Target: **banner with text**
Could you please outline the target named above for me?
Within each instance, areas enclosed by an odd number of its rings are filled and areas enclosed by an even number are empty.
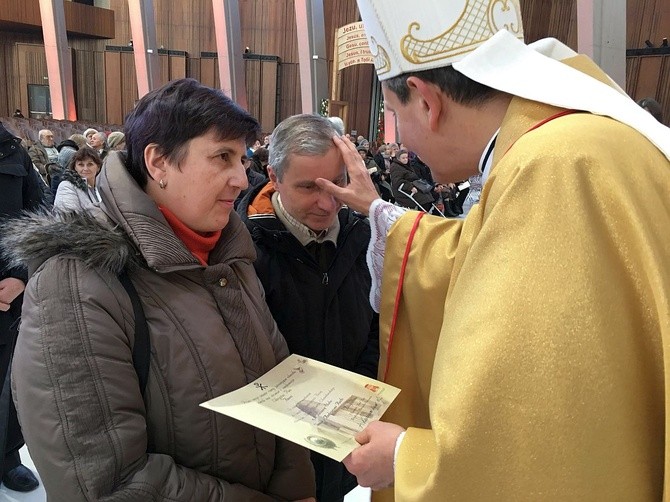
[[[338,71],[353,65],[362,64],[374,64],[374,59],[370,51],[368,41],[365,34],[363,22],[356,22],[341,27],[336,31],[335,50],[335,64]]]

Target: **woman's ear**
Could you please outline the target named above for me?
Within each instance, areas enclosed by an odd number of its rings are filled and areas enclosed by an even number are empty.
[[[144,159],[147,170],[150,177],[155,180],[161,180],[165,179],[167,172],[166,158],[161,152],[158,145],[153,142],[145,147],[144,152]]]
[[[422,113],[425,113],[427,124],[432,131],[437,131],[440,121],[447,110],[442,99],[443,94],[436,85],[425,81],[418,77],[413,76],[408,78],[406,82],[411,92],[415,93],[420,103]]]

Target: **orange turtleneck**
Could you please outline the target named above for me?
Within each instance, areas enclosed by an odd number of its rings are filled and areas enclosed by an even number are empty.
[[[214,232],[203,233],[197,232],[189,228],[182,222],[168,209],[162,206],[157,206],[176,235],[186,246],[193,255],[202,265],[207,266],[209,254],[218,241],[221,235],[221,230]]]

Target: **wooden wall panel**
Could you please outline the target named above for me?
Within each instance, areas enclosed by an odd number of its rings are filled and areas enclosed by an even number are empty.
[[[276,61],[246,60],[245,65],[246,81],[247,85],[248,111],[259,120],[263,133],[268,133],[272,131],[276,125],[277,99],[277,91],[278,65]]]
[[[72,2],[64,2],[64,13],[68,34],[73,35],[78,35],[96,38],[114,38],[114,13],[110,10]],[[0,29],[18,29],[37,33],[41,33],[41,18],[39,4],[39,0],[13,0],[3,2],[0,11]]]
[[[122,124],[125,117],[133,108],[138,98],[133,52],[119,52],[107,51],[104,53],[105,71],[105,86],[107,123],[112,124]]]
[[[19,85],[19,77],[18,68],[15,67],[16,58],[15,57],[15,46],[9,43],[4,43],[0,42],[0,75],[3,75],[5,79],[5,85],[0,85],[0,116],[10,116],[16,108],[21,108],[20,96],[18,92],[20,88]]]
[[[261,103],[260,112],[258,116],[262,129],[264,133],[271,133],[274,128],[277,124],[276,120],[277,116],[277,83],[279,67],[277,63],[272,61],[263,61],[261,64],[261,72],[263,76],[261,80],[261,86],[260,93],[263,100]]]
[[[242,30],[242,42],[245,47],[249,47],[251,53],[265,55],[278,56],[281,60],[276,77],[272,72],[265,74],[256,82],[247,82],[247,93],[250,98],[260,91],[263,95],[258,97],[263,106],[259,109],[261,122],[265,132],[271,131],[275,121],[271,111],[271,103],[277,100],[276,85],[277,78],[279,83],[279,93],[277,107],[279,111],[279,121],[299,112],[301,100],[298,61],[298,52],[294,5],[292,0],[239,0]]]
[[[629,49],[640,48],[645,48],[645,40],[650,40],[655,46],[659,46],[664,36],[670,38],[670,2],[667,0],[628,0],[627,5],[627,46]]]
[[[293,63],[298,63],[298,52],[294,5],[292,0],[240,0],[240,17],[242,28],[242,41],[244,46],[249,46],[251,53],[280,56],[282,62]]]
[[[258,119],[260,119],[262,97],[261,84],[262,80],[261,69],[261,60],[247,60],[244,65],[245,71],[245,77],[247,93],[247,103],[249,113]]]
[[[21,108],[25,117],[29,117],[30,109],[28,95],[28,85],[32,84],[41,85],[48,85],[48,75],[45,55],[43,46],[34,44],[22,44],[17,44],[18,67],[21,102]]]
[[[185,60],[185,68],[186,76],[201,81],[201,69],[200,58],[189,58],[188,56]]]
[[[170,55],[169,58],[169,72],[170,80],[173,80],[187,77],[187,58],[184,56],[180,56]]]
[[[638,83],[635,86],[634,96],[640,96],[640,98],[648,96],[656,96],[661,75],[661,69],[664,58],[657,56],[652,57],[641,57],[639,63]],[[644,78],[639,77],[644,76]]]
[[[279,122],[290,116],[300,113],[301,107],[300,77],[299,72],[299,67],[298,63],[282,63],[280,70],[280,85],[279,108]]]
[[[133,53],[127,52],[123,52],[121,55],[121,74],[122,90],[121,103],[123,111],[123,117],[133,109],[139,97],[136,78]]]
[[[545,37],[554,37],[576,50],[577,46],[577,15],[576,0],[520,0],[522,11],[522,18],[524,22],[524,33],[526,41],[530,43]]]
[[[166,54],[158,54],[159,66],[159,79],[158,86],[161,86],[167,83],[170,79],[169,70],[170,70],[169,65],[169,56]]]
[[[217,88],[219,86],[218,69],[218,63],[216,59],[212,58],[203,58],[199,60],[200,74],[200,82],[208,86]]]
[[[25,43],[41,43],[41,39],[36,40],[35,36],[27,33],[5,32],[0,32],[0,52],[2,55],[0,61],[0,105],[0,116],[8,116],[12,114],[17,107],[26,112],[28,108],[27,97],[27,91],[25,87],[25,82],[22,82],[19,66],[18,51],[18,44]]]
[[[105,73],[106,64],[104,53],[99,51],[74,50],[73,55],[73,81],[75,89],[75,97],[78,119],[84,121],[97,122],[108,123],[106,98]]]
[[[628,87],[627,91],[632,98],[637,101],[647,97],[652,97],[660,103],[663,109],[663,120],[666,125],[670,124],[670,87],[667,82],[670,82],[670,55],[664,55],[662,56],[635,56],[627,58],[627,77]]]
[[[105,74],[111,77],[105,79],[106,85],[105,93],[106,97],[106,115],[109,120],[114,123],[121,124],[123,120],[123,109],[121,100],[122,92],[121,79],[113,77],[119,75],[121,68],[121,53],[108,51],[104,53],[105,69]]]
[[[197,0],[186,2],[170,0],[154,0],[156,39],[158,47],[170,50],[186,51],[190,57],[200,57],[201,52],[216,51],[212,5],[211,0]],[[109,41],[108,45],[127,45],[132,37],[131,32],[127,0],[110,0],[110,9],[114,9],[116,18],[116,30],[114,39]]]
[[[110,8],[115,12],[115,38],[107,41],[107,45],[125,46],[132,38],[130,26],[129,11],[127,0],[110,0]]]

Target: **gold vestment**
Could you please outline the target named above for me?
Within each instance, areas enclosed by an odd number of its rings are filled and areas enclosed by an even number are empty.
[[[662,500],[670,457],[666,452],[666,396],[670,388],[663,353],[670,350],[670,164],[664,155],[636,130],[607,117],[578,113],[557,118],[529,132],[532,127],[562,110],[514,97],[497,138],[493,166],[478,203],[463,221],[426,216],[420,221],[407,261],[390,357],[386,357],[401,264],[416,212],[408,212],[392,228],[387,239],[383,278],[380,374],[403,390],[383,419],[409,428],[397,456],[394,491],[396,501]],[[572,63],[583,68],[591,65],[579,57]],[[375,499],[389,498],[391,490],[375,494]]]

